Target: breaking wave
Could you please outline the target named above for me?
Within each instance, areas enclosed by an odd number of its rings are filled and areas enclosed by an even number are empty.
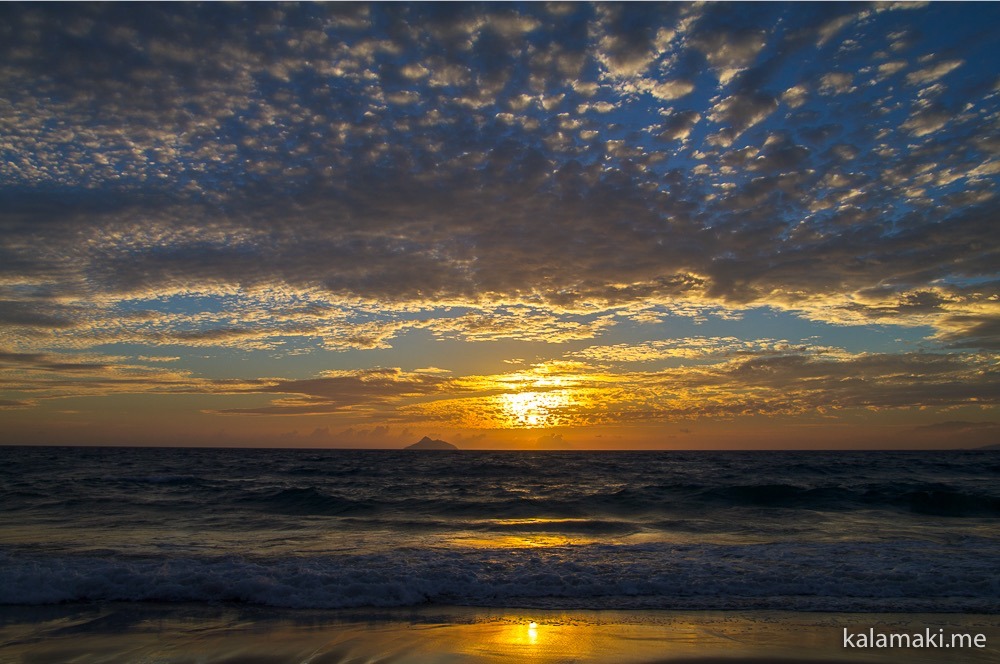
[[[927,543],[882,543],[731,545],[669,545],[664,543],[617,546],[601,544],[530,549],[401,549],[380,554],[288,557],[280,559],[227,556],[156,557],[0,555],[0,604],[44,604],[79,601],[149,601],[238,602],[265,606],[303,608],[392,607],[434,604],[570,608],[757,609],[1000,612],[1000,580],[995,573],[997,558],[992,541],[972,539],[945,550]]]

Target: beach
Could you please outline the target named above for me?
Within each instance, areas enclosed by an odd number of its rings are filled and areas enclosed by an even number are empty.
[[[429,607],[376,611],[327,611],[262,609],[257,607],[107,603],[101,604],[4,609],[0,614],[0,661],[31,664],[158,662],[177,664],[214,664],[242,662],[255,664],[379,662],[441,664],[519,662],[550,664],[570,662],[621,663],[688,662],[941,662],[1000,662],[1000,625],[995,616],[942,614],[860,614],[854,613],[613,611],[485,609],[462,607]],[[854,632],[871,627],[895,632],[937,630],[985,634],[987,648],[860,650],[843,648],[842,637],[844,627]]]

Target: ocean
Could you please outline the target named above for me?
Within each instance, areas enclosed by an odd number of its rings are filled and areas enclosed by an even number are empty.
[[[1000,602],[1000,451],[898,452],[544,452],[0,447],[0,604],[25,606],[80,602],[177,602],[309,609],[434,606],[521,607],[548,609],[628,609],[998,613]]]

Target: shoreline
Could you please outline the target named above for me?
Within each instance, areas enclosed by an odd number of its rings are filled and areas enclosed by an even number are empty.
[[[253,606],[114,602],[0,608],[0,660],[38,664],[139,661],[212,664],[250,662],[256,664],[378,662],[444,664],[518,662],[672,663],[757,662],[940,662],[945,655],[941,648],[845,648],[842,642],[844,628],[853,633],[871,629],[894,633],[912,633],[926,630],[985,634],[986,647],[946,651],[948,662],[1000,662],[1000,616],[989,614],[921,613],[845,613],[773,611],[552,610],[447,606],[353,610],[275,609]]]

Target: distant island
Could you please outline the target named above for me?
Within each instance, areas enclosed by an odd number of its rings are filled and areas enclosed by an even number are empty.
[[[436,439],[432,439],[426,436],[419,441],[404,448],[404,449],[417,450],[459,450],[456,446],[443,440]]]

